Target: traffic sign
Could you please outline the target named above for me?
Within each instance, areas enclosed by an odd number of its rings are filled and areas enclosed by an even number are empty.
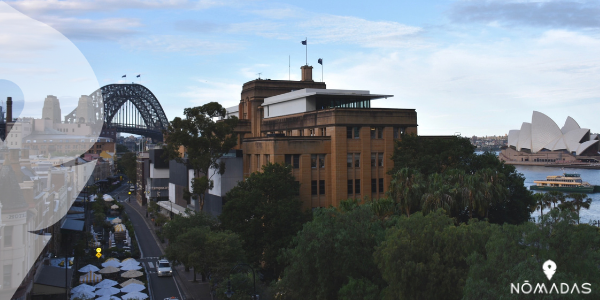
[[[96,255],[97,258],[100,258],[102,255],[99,251]]]
[[[100,253],[102,250],[101,248],[96,248],[96,252]]]

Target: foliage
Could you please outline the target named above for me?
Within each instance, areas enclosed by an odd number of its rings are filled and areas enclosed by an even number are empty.
[[[192,179],[192,194],[199,198],[200,212],[203,208],[206,191],[213,187],[212,175],[218,174],[223,175],[225,171],[225,163],[217,160],[237,144],[237,136],[233,131],[238,122],[237,116],[226,118],[226,111],[219,103],[211,102],[201,106],[184,109],[185,118],[175,117],[165,132],[166,139],[164,148],[168,157],[183,164],[183,160],[179,151],[184,146],[187,156],[187,162],[197,174],[203,174]],[[219,117],[224,119],[217,122],[213,120]]]
[[[276,278],[281,274],[283,267],[277,260],[278,252],[290,244],[294,235],[302,228],[302,224],[308,220],[309,215],[302,211],[302,202],[298,199],[297,192],[299,187],[291,173],[291,166],[285,165],[268,163],[262,167],[263,172],[252,173],[249,178],[241,182],[226,194],[227,202],[223,208],[223,212],[219,217],[222,227],[237,233],[242,237],[244,248],[251,263],[255,265],[261,265],[268,278]]]
[[[350,283],[348,278],[368,278],[372,284],[379,288],[383,287],[384,283],[373,259],[373,252],[377,244],[384,239],[384,229],[386,222],[382,222],[374,213],[369,204],[354,207],[351,211],[344,211],[333,208],[315,210],[313,220],[305,224],[293,241],[293,246],[282,253],[281,260],[288,265],[285,270],[282,278],[276,285],[277,291],[287,299],[337,299],[340,289]],[[343,292],[353,288],[348,286]]]
[[[129,148],[126,146],[122,144],[116,144],[116,151],[117,153],[130,152]]]
[[[236,273],[229,276],[228,280],[230,280],[230,287],[233,294],[230,299],[225,294],[228,290],[228,281],[224,281],[219,284],[216,290],[219,299],[246,300],[251,298],[248,296],[254,294],[253,276],[251,272],[246,273]],[[263,293],[260,285],[256,285],[258,295],[264,294]]]
[[[456,227],[453,220],[444,214],[444,210],[438,210],[425,216],[421,212],[413,214],[410,218],[402,217],[398,219],[397,225],[387,230],[385,240],[377,248],[373,256],[388,286],[383,292],[383,299],[457,299],[461,297],[464,284],[467,279],[468,267],[465,258],[474,252],[483,252],[485,244],[490,233],[490,225],[486,222],[471,221],[468,225],[464,223]]]
[[[365,278],[357,279],[350,277],[349,282],[340,289],[338,297],[339,300],[352,300],[356,299],[369,300],[380,300],[379,291],[379,287],[371,282],[370,280]]]
[[[218,223],[216,219],[212,216],[202,212],[195,212],[188,210],[185,212],[189,215],[186,217],[179,215],[175,215],[172,220],[171,220],[164,225],[162,229],[162,232],[165,238],[167,238],[170,242],[175,241],[178,236],[194,228],[196,228],[208,226],[212,231],[218,228]]]
[[[122,154],[116,162],[117,169],[119,173],[125,174],[130,181],[134,184],[136,183],[137,175],[137,158],[136,153],[132,152],[127,152]]]
[[[597,275],[600,262],[600,236],[597,229],[588,225],[575,225],[577,217],[573,212],[554,209],[540,218],[540,224],[526,222],[517,226],[507,224],[493,228],[492,233],[486,244],[484,252],[474,253],[468,257],[469,275],[465,288],[464,299],[531,299],[540,298],[540,295],[510,294],[510,283],[523,283],[526,279],[535,287],[536,283],[545,283],[549,289],[551,284],[542,271],[542,264],[549,259],[553,260],[558,268],[552,279],[552,283],[568,283],[571,288],[576,282],[581,289],[581,284],[587,282],[594,286],[600,285],[600,279]],[[580,295],[574,293],[574,295],[545,295],[543,299],[580,299]],[[592,298],[597,297],[597,290],[592,288]]]

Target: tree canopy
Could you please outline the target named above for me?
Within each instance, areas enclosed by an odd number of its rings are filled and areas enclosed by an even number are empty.
[[[238,122],[238,118],[234,116],[227,117],[225,108],[216,102],[211,102],[201,106],[183,109],[185,118],[175,117],[165,132],[165,144],[164,148],[168,157],[182,163],[184,159],[179,151],[184,147],[187,158],[187,162],[195,172],[197,176],[192,179],[192,185],[191,196],[199,198],[199,210],[203,210],[206,191],[212,188],[214,184],[211,178],[216,174],[224,175],[225,167],[224,161],[219,163],[219,159],[237,144],[237,135],[233,132]],[[223,118],[216,122],[214,118]]]
[[[267,277],[277,278],[282,271],[282,267],[277,259],[280,250],[286,248],[291,242],[293,237],[302,227],[309,217],[307,213],[302,211],[302,204],[297,195],[299,186],[292,175],[290,166],[270,163],[262,167],[262,171],[251,174],[246,180],[242,181],[225,195],[227,202],[224,206],[222,213],[219,217],[222,227],[237,233],[242,237],[244,248],[251,263],[257,265],[261,265]]]

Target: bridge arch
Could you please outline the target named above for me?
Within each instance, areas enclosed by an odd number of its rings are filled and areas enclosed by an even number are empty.
[[[160,103],[153,93],[143,85],[137,84],[110,84],[100,88],[89,95],[92,106],[95,112],[94,114],[98,119],[103,118],[104,124],[107,128],[115,128],[119,132],[124,132],[146,136],[158,140],[162,140],[162,131],[168,128],[169,122]],[[82,122],[81,117],[77,117],[77,108],[65,117],[65,122],[72,123]]]

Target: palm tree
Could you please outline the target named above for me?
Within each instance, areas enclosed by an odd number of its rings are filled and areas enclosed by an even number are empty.
[[[442,208],[449,212],[452,204],[453,203],[453,199],[451,195],[450,186],[448,185],[446,176],[438,173],[434,173],[429,176],[428,180],[428,184],[427,191],[422,195],[423,209],[424,212],[430,212]]]
[[[577,213],[578,217],[578,225],[579,223],[579,217],[581,208],[589,209],[590,205],[591,205],[592,199],[587,197],[589,196],[588,195],[583,193],[570,193],[568,197],[574,200],[571,201],[571,202],[574,209]]]
[[[533,196],[536,202],[533,211],[535,211],[539,209],[542,217],[543,217],[543,209],[545,208],[549,208],[551,207],[551,203],[550,196],[548,193],[535,193]]]
[[[393,175],[393,178],[390,185],[390,190],[388,191],[388,195],[398,206],[400,211],[406,213],[407,217],[410,217],[411,210],[416,207],[420,206],[421,199],[425,185],[422,174],[418,170],[407,168],[403,168]]]
[[[466,176],[464,182],[462,189],[462,194],[465,204],[469,211],[469,218],[472,218],[473,211],[475,211],[482,216],[487,216],[490,207],[499,202],[504,201],[509,193],[507,189],[502,185],[503,179],[503,175],[491,169],[483,169],[476,173]]]
[[[548,193],[549,195],[550,200],[553,204],[553,208],[556,208],[558,202],[559,204],[559,201],[562,205],[565,201],[566,199],[565,194],[559,191],[551,191]]]

